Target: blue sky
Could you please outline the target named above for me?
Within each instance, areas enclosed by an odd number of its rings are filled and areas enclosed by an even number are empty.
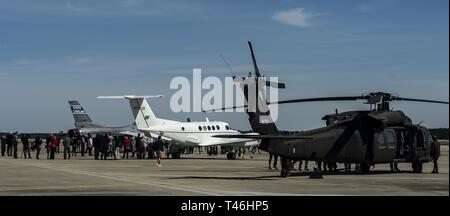
[[[191,76],[193,67],[202,67],[205,76],[211,75],[222,77],[231,75],[219,55],[224,55],[235,71],[243,75],[251,71],[251,62],[246,45],[247,39],[253,42],[260,69],[266,76],[276,76],[287,83],[288,89],[280,92],[280,99],[324,96],[355,95],[375,91],[387,91],[406,97],[428,98],[448,101],[449,97],[449,4],[448,0],[418,1],[408,0],[303,1],[299,0],[271,1],[199,1],[127,0],[95,1],[72,0],[68,1],[45,0],[41,1],[1,0],[0,5],[0,131],[25,131],[44,132],[70,129],[74,124],[66,100],[78,98],[96,122],[114,125],[131,123],[131,113],[126,102],[95,99],[99,95],[146,94],[165,94],[165,98],[152,100],[152,106],[157,116],[183,121],[187,116],[199,121],[207,116],[211,119],[228,121],[236,129],[248,129],[249,125],[243,113],[218,113],[205,115],[200,113],[172,113],[169,108],[170,97],[175,91],[169,89],[170,80],[175,76]],[[322,126],[321,117],[337,108],[342,111],[368,108],[360,102],[333,103],[327,102],[282,106],[278,122],[281,129],[302,130]],[[424,121],[424,125],[431,127],[448,127],[449,106],[396,102],[394,108],[403,110],[417,122]]]

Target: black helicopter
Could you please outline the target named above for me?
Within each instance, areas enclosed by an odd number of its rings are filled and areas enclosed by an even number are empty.
[[[389,93],[379,92],[358,96],[308,98],[270,102],[257,96],[261,90],[261,86],[268,86],[278,88],[285,88],[285,83],[274,83],[264,80],[258,69],[251,42],[248,42],[256,76],[242,77],[232,77],[240,85],[247,101],[246,110],[253,131],[261,135],[219,135],[215,137],[228,138],[248,138],[261,139],[260,149],[280,155],[282,168],[280,176],[285,177],[289,174],[291,161],[306,160],[330,163],[354,163],[359,164],[362,173],[368,173],[371,165],[385,163],[411,163],[414,173],[422,173],[422,163],[430,162],[440,154],[440,145],[427,128],[420,125],[413,124],[412,120],[403,112],[398,110],[391,110],[390,101],[406,101],[449,104],[449,102],[399,97]],[[371,106],[370,110],[344,112],[326,115],[321,119],[326,121],[326,127],[319,128],[302,132],[298,135],[287,135],[281,134],[274,122],[261,122],[261,117],[270,116],[269,104],[282,104],[329,101],[354,101],[364,100]],[[252,105],[260,108],[249,111]],[[234,109],[239,107],[216,109],[218,110]],[[256,104],[249,105],[249,101],[256,101]],[[257,91],[248,90],[255,87]]]

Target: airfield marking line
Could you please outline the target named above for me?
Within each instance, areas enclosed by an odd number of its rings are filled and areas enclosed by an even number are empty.
[[[208,192],[203,190],[172,185],[165,183],[153,183],[141,181],[134,179],[126,177],[117,177],[98,174],[85,171],[71,169],[57,168],[52,168],[43,166],[31,165],[32,166],[49,169],[57,170],[72,173],[102,178],[119,181],[129,182],[132,183],[141,184],[159,187],[175,190],[179,190],[194,193],[212,196],[220,196],[222,195],[218,193]]]
[[[47,169],[61,171],[83,175],[91,176],[101,178],[112,180],[139,184],[148,185],[159,187],[190,192],[204,195],[215,196],[231,195],[252,196],[252,195],[261,196],[265,195],[270,196],[340,196],[337,194],[302,194],[280,193],[260,192],[238,191],[231,191],[215,190],[199,188],[195,188],[186,186],[181,186],[168,183],[164,182],[152,183],[146,181],[149,179],[136,178],[122,177],[110,176],[92,172],[68,168],[54,167],[49,167],[45,164],[34,164],[16,163],[20,161],[11,161],[7,160],[8,162],[20,165],[30,166]]]
[[[95,177],[102,178],[119,181],[129,182],[139,184],[149,185],[159,187],[166,188],[174,190],[178,190],[190,192],[204,195],[215,196],[222,196],[222,194],[207,191],[203,189],[199,189],[182,186],[170,185],[172,184],[157,182],[159,183],[154,183],[139,181],[135,179],[124,177],[118,177],[103,175],[86,171],[77,170],[73,169],[68,169],[52,167],[49,167],[42,164],[38,165],[34,164],[22,164],[13,162],[13,163],[22,165],[26,165],[35,167],[48,169],[67,172],[72,173],[83,175],[91,176]]]

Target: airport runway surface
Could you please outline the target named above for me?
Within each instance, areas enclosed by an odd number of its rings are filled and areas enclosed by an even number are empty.
[[[309,172],[294,172],[287,178],[279,178],[279,171],[267,169],[267,162],[268,155],[264,153],[257,155],[249,154],[246,159],[242,159],[231,161],[226,159],[222,156],[214,157],[194,155],[183,155],[186,159],[166,159],[162,161],[163,167],[154,167],[154,160],[94,160],[90,157],[83,158],[79,157],[66,161],[59,158],[53,161],[45,159],[46,153],[41,155],[44,159],[39,160],[31,159],[14,159],[7,157],[0,157],[0,195],[117,195],[122,196],[137,195],[141,196],[164,195],[204,195],[221,196],[236,195],[277,196],[345,195],[440,195],[449,196],[449,167],[448,146],[445,146],[440,159],[440,174],[431,174],[432,162],[425,165],[423,174],[410,173],[410,164],[400,164],[401,173],[389,173],[389,164],[376,166],[373,173],[368,175],[350,174],[325,174],[323,179],[309,179]],[[310,162],[309,167],[312,168],[314,162]],[[343,168],[340,163],[339,168]]]

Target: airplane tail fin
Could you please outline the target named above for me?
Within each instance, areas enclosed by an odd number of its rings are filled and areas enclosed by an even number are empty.
[[[70,100],[72,101],[68,101],[72,112],[75,123],[75,127],[85,127],[91,125],[93,122],[85,110],[78,101],[74,100]]]
[[[136,126],[138,130],[146,129],[153,126],[164,124],[167,120],[157,118],[153,112],[146,98],[156,98],[163,97],[162,95],[150,96],[136,96],[128,95],[126,96],[102,96],[96,97],[102,99],[126,99],[128,100],[133,113],[134,121]]]

